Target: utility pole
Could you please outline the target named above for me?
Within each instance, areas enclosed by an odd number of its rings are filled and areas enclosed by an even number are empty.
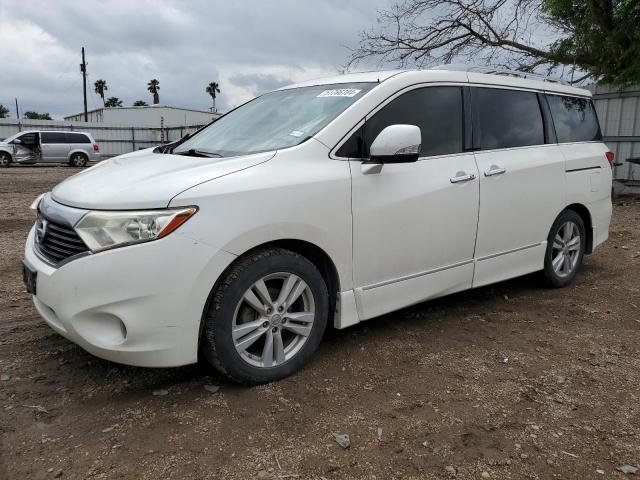
[[[16,115],[17,119],[21,118],[20,117],[19,114],[18,103],[17,98],[15,98]]]
[[[86,83],[87,76],[86,69],[85,54],[85,50],[82,46],[82,63],[80,64],[80,68],[82,73],[83,79],[83,88],[84,110],[84,122],[88,122],[87,99],[87,81]]]

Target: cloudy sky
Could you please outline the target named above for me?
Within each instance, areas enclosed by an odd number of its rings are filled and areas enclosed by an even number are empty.
[[[118,96],[126,106],[141,98],[151,104],[152,99],[146,88],[147,81],[156,77],[160,82],[160,99],[163,104],[205,109],[211,106],[211,100],[204,90],[210,81],[219,81],[222,92],[217,102],[219,110],[224,111],[261,93],[292,82],[334,74],[344,65],[349,54],[346,46],[357,45],[360,31],[376,25],[377,10],[389,6],[390,0],[320,0],[311,2],[290,0],[179,1],[159,0],[72,1],[0,0],[0,102],[14,111],[14,97],[18,97],[21,111],[32,110],[50,113],[57,118],[82,111],[82,81],[79,69],[81,46],[86,48],[90,90],[88,105],[90,109],[101,105],[101,100],[93,91],[93,82],[100,77],[108,82],[108,96]]]

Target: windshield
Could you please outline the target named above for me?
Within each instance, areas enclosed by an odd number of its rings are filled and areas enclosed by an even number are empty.
[[[259,97],[228,113],[203,130],[176,147],[172,153],[192,154],[197,156],[199,152],[216,156],[234,156],[286,148],[300,144],[315,134],[377,84],[373,83],[348,83],[296,88],[272,92]]]
[[[5,143],[8,143],[12,141],[16,138],[26,132],[19,132],[15,134],[2,140],[1,141]]]

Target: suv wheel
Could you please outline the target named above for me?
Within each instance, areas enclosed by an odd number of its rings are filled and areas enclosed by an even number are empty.
[[[12,163],[12,159],[10,154],[6,152],[0,152],[0,167],[7,167]]]
[[[238,382],[246,384],[262,384],[285,377],[302,368],[317,349],[326,328],[329,302],[327,288],[321,274],[311,262],[299,254],[280,248],[271,248],[254,252],[239,260],[227,273],[212,293],[204,314],[204,327],[201,349],[210,363],[228,377]]]
[[[88,157],[85,154],[81,153],[74,153],[71,157],[69,163],[71,166],[78,167],[85,167],[88,161]]]
[[[582,263],[586,245],[586,236],[584,223],[581,217],[575,212],[571,210],[565,210],[556,219],[549,233],[545,255],[544,274],[547,285],[554,288],[564,287],[573,280]]]

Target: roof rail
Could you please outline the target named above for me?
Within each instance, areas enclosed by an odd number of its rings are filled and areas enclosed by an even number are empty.
[[[444,70],[470,72],[488,74],[517,77],[567,85],[571,85],[560,79],[529,72],[505,69],[499,69],[492,67],[486,67],[472,66],[461,64],[444,64],[430,68],[434,70]]]

